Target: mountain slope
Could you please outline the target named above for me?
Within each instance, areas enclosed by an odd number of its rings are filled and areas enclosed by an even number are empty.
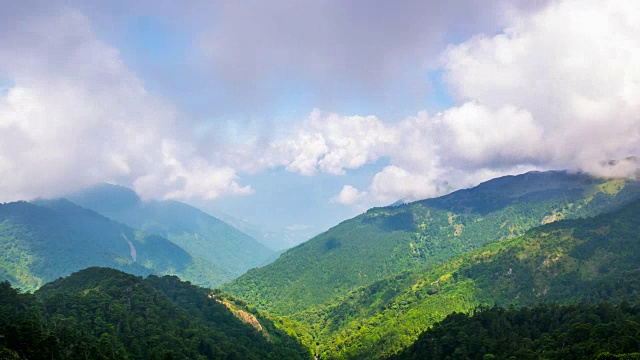
[[[595,179],[585,175],[560,172],[534,172],[516,176],[509,176],[492,180],[471,189],[458,191],[443,197],[397,206],[372,209],[361,215],[340,224],[307,242],[287,251],[275,262],[262,268],[253,270],[224,286],[224,290],[261,308],[279,314],[290,314],[322,304],[360,286],[366,285],[400,272],[437,264],[487,243],[520,235],[530,228],[561,219],[592,215],[615,208],[637,197],[640,192],[637,182]]]
[[[581,360],[586,359],[607,360],[622,359],[635,360],[640,359],[640,326],[640,306],[630,306],[626,304],[616,306],[605,303],[598,306],[587,304],[564,306],[544,304],[531,308],[482,308],[477,310],[470,316],[462,313],[452,314],[429,330],[420,335],[419,339],[408,349],[392,359],[396,360],[427,359],[439,360],[450,359],[452,355],[457,358],[474,359],[518,359]]]
[[[141,233],[96,213],[64,200],[31,202],[21,202],[0,204],[0,279],[5,279],[26,290],[33,290],[52,280],[90,266],[108,266],[120,269],[134,274],[145,275],[152,273],[165,274],[187,274],[199,269],[189,254],[175,244],[160,236]],[[227,276],[223,269],[216,269],[211,263],[205,270],[209,277],[215,277],[222,273]]]
[[[248,269],[262,265],[274,252],[248,235],[236,229],[222,221],[189,205],[175,201],[153,201],[143,202],[133,190],[113,185],[103,184],[65,197],[73,202],[90,209],[110,218],[146,232],[158,234],[165,237],[187,251],[195,260],[213,264],[227,271],[231,275],[224,280],[229,280],[242,274]],[[211,286],[219,284],[218,281],[203,282],[198,280],[199,284]],[[187,276],[186,280],[195,281]]]
[[[411,344],[420,332],[454,312],[467,312],[481,305],[530,306],[541,302],[572,303],[579,302],[598,303],[603,301],[636,303],[640,300],[640,200],[636,200],[618,210],[592,218],[560,221],[533,229],[522,237],[492,243],[437,266],[406,272],[361,288],[326,306],[292,315],[291,319],[298,322],[312,334],[313,342],[322,345],[315,350],[325,358],[354,359],[370,359],[388,356]]]
[[[17,293],[7,282],[0,283],[0,333],[7,335],[3,346],[15,354],[30,359],[257,359],[307,359],[311,356],[296,340],[274,328],[273,324],[256,313],[247,315],[256,322],[250,325],[234,314],[224,305],[209,296],[208,290],[191,285],[171,276],[162,277],[152,276],[145,279],[106,268],[89,268],[45,285],[33,295]]]

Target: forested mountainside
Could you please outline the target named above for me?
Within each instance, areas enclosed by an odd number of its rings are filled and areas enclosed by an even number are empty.
[[[208,290],[191,285],[173,276],[158,277],[153,275],[145,279],[107,268],[89,268],[43,286],[34,294],[20,294],[7,282],[0,282],[0,335],[4,335],[4,340],[0,345],[0,357],[4,359],[232,359],[311,359],[310,353],[293,338],[274,327],[273,323],[256,312],[219,302]]]
[[[43,286],[34,295],[17,293],[8,283],[3,283],[4,296],[24,303],[0,311],[13,314],[0,324],[8,343],[0,352],[19,358],[39,358],[28,350],[40,346],[49,357],[74,359],[78,357],[151,359],[172,356],[179,358],[291,358],[350,359],[421,358],[453,351],[463,358],[509,357],[535,358],[544,350],[547,358],[561,358],[572,349],[585,356],[600,360],[637,357],[637,344],[627,340],[603,343],[604,336],[632,339],[640,296],[640,203],[638,182],[625,180],[600,180],[577,174],[548,172],[501,178],[439,198],[398,206],[373,209],[281,255],[273,264],[252,271],[217,291],[208,291],[170,277],[149,276],[147,280],[112,269],[92,268]],[[158,234],[148,235],[65,200],[1,204],[0,216],[1,276],[33,290],[49,279],[92,265],[112,266],[136,274],[177,274],[186,278],[205,272],[188,252]],[[553,327],[535,322],[541,313],[575,321]],[[451,334],[470,334],[473,328],[481,332],[484,345],[467,338],[451,340]],[[503,332],[492,332],[495,321],[517,330],[506,340]],[[242,331],[227,323],[227,318],[241,320]],[[618,318],[628,316],[632,322],[620,327]],[[527,314],[536,316],[527,324],[518,321]],[[212,304],[226,311],[224,316],[209,308]],[[428,342],[437,335],[443,340],[436,344]],[[601,317],[602,311],[611,311],[613,317]],[[502,319],[482,322],[481,317]],[[132,308],[134,299],[144,305]],[[383,272],[376,260],[387,265]],[[561,348],[546,352],[561,342]],[[164,326],[158,319],[170,319]],[[327,293],[315,299],[320,290]]]
[[[480,360],[505,359],[536,360],[540,359],[559,360],[613,360],[617,359],[636,360],[640,358],[640,306],[631,306],[625,303],[617,305],[603,303],[598,306],[588,304],[570,305],[541,304],[531,308],[506,308],[497,307],[476,309],[472,314],[454,313],[424,332],[412,346],[389,360],[448,359],[476,359]]]
[[[143,233],[65,200],[56,201],[41,201],[37,204],[22,202],[0,204],[0,280],[9,280],[12,284],[25,290],[33,290],[48,282],[82,269],[92,266],[108,266],[139,275],[155,274],[178,274],[195,282],[205,283],[215,281],[220,282],[233,276],[215,264],[199,262],[191,257],[185,250],[163,237],[156,235]]]
[[[100,358],[154,359],[159,358],[242,358],[305,359],[315,353],[320,359],[451,358],[491,359],[510,358],[536,359],[543,353],[547,359],[635,359],[640,346],[638,321],[640,298],[640,200],[635,200],[614,211],[590,218],[562,220],[529,230],[525,235],[488,244],[442,263],[404,272],[357,289],[334,301],[284,317],[258,313],[241,300],[182,282],[175,276],[141,278],[110,269],[91,268],[45,285],[34,294],[19,294],[6,282],[0,286],[0,334],[5,335],[5,345],[0,347],[0,355],[39,360],[42,353],[53,359]],[[244,327],[236,328],[236,320]]]
[[[614,209],[638,197],[640,193],[638,181],[596,179],[586,175],[553,171],[531,173],[494,179],[471,189],[461,190],[442,197],[401,205],[372,209],[350,220],[345,221],[311,240],[287,251],[272,264],[253,270],[224,286],[224,290],[262,309],[278,314],[290,314],[319,306],[361,286],[367,285],[401,272],[442,263],[456,256],[491,242],[513,238],[523,234],[530,228],[560,220],[589,216]]]
[[[182,248],[197,262],[209,263],[225,270],[229,275],[222,280],[228,281],[242,274],[249,269],[263,265],[275,252],[253,238],[222,221],[192,206],[176,201],[149,201],[143,202],[133,190],[116,185],[102,184],[67,196],[65,197],[71,201],[131,227],[163,236]],[[219,280],[198,283],[209,286],[220,285]],[[196,279],[186,278],[192,282]]]
[[[372,359],[390,356],[415,341],[419,333],[454,312],[468,312],[479,306],[531,306],[541,302],[566,304],[580,302],[596,304],[605,301],[616,303],[624,301],[634,304],[640,302],[640,200],[636,200],[618,210],[591,218],[559,221],[533,229],[523,236],[492,243],[441,264],[403,273],[358,289],[333,303],[288,316],[288,327],[325,359]]]

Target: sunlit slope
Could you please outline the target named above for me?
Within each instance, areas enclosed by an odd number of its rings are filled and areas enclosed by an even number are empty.
[[[261,308],[280,314],[289,314],[322,304],[356,288],[404,271],[441,263],[453,257],[493,241],[515,237],[534,227],[559,220],[591,215],[610,210],[638,197],[639,189],[637,181],[595,179],[585,175],[562,172],[533,172],[517,176],[510,176],[494,179],[471,189],[463,190],[438,198],[420,201],[400,206],[374,208],[361,215],[346,221],[281,255],[277,261],[265,267],[253,270],[225,286],[224,290]]]
[[[452,312],[468,311],[480,305],[529,306],[542,302],[563,304],[579,302],[596,303],[607,301],[615,303],[626,301],[633,303],[640,301],[640,200],[631,203],[616,211],[591,218],[561,221],[539,227],[518,238],[492,243],[439,265],[404,273],[358,289],[329,305],[293,315],[291,318],[306,327],[320,346],[316,349],[324,358],[355,359],[369,359],[387,356],[412,343],[422,331]]]

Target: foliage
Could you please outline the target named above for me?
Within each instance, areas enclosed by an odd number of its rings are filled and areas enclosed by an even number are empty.
[[[139,275],[158,274],[170,274],[189,275],[199,282],[220,282],[229,277],[222,277],[227,273],[213,264],[198,262],[180,247],[163,237],[140,232],[89,210],[64,200],[54,201],[20,202],[0,204],[0,280],[4,279],[25,290],[35,290],[45,283],[90,266],[108,266]]]
[[[587,304],[570,305],[566,306],[543,304],[530,308],[479,308],[470,314],[453,313],[420,335],[417,341],[410,347],[391,359],[395,360],[426,359],[509,359],[536,360],[542,358],[551,360],[616,359],[638,359],[640,354],[630,354],[640,350],[640,306],[629,306],[626,302],[616,306],[607,303],[603,303],[598,306]]]
[[[261,268],[251,270],[231,283],[223,286],[224,290],[262,309],[281,315],[289,315],[325,304],[358,288],[400,273],[442,263],[454,257],[494,241],[511,239],[540,224],[592,215],[616,208],[639,196],[639,183],[616,180],[597,180],[584,175],[559,172],[544,172],[497,178],[472,189],[458,191],[443,197],[420,201],[404,205],[372,209],[361,215],[338,225],[326,232],[286,252],[276,262]]]
[[[162,236],[174,243],[187,252],[198,266],[180,275],[186,279],[205,286],[214,286],[233,279],[251,268],[261,266],[274,252],[248,235],[222,221],[191,206],[177,201],[142,201],[133,190],[109,184],[104,184],[67,196],[71,201],[131,227]],[[200,273],[212,264],[214,268],[223,269],[213,279],[207,279],[208,273]]]
[[[278,330],[264,318],[260,318],[264,330],[260,332],[238,319],[222,304],[209,297],[209,291],[181,281],[173,276],[158,277],[153,275],[145,279],[106,268],[89,268],[43,286],[34,294],[21,294],[5,282],[0,283],[0,334],[4,334],[6,349],[25,359],[286,359],[301,359],[310,358],[309,352],[287,334]]]
[[[592,218],[560,221],[531,230],[524,236],[492,243],[439,265],[403,273],[358,289],[340,299],[319,307],[291,315],[290,320],[301,323],[297,327],[308,329],[309,335],[318,346],[310,346],[324,359],[369,359],[389,356],[414,342],[419,333],[454,312],[468,312],[479,306],[531,306],[541,302],[560,303],[638,302],[640,298],[640,202],[635,201],[614,212]]]

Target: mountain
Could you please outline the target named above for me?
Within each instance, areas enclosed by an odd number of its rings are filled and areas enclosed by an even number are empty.
[[[251,237],[224,222],[189,205],[175,201],[142,201],[133,190],[115,185],[102,184],[67,196],[65,197],[71,201],[117,221],[138,229],[165,237],[186,251],[195,261],[214,265],[225,270],[229,274],[222,279],[227,281],[240,275],[249,269],[261,265],[274,254],[272,250]],[[212,286],[220,283],[219,281],[197,282],[202,285]],[[186,276],[186,280],[195,280]]]
[[[274,262],[262,268],[254,269],[223,287],[224,290],[260,308],[277,314],[286,315],[322,305],[357,288],[405,271],[442,263],[456,256],[491,242],[514,238],[539,225],[556,221],[593,215],[616,208],[638,197],[640,193],[639,182],[619,179],[596,179],[586,175],[553,171],[530,173],[493,179],[474,188],[457,191],[442,197],[402,205],[372,209],[363,214],[342,223],[306,242],[285,252]]]
[[[220,301],[206,289],[183,282],[174,276],[157,277],[152,275],[145,279],[111,269],[92,267],[45,285],[33,294],[20,294],[7,282],[0,283],[0,334],[5,335],[0,347],[0,357],[22,359],[281,359],[310,359],[310,354],[294,338],[276,329],[272,322],[261,315],[246,308]]]
[[[163,274],[198,275],[203,278],[220,282],[229,278],[231,274],[211,263],[199,264],[183,249],[165,238],[160,236],[141,232],[65,200],[52,200],[54,201],[20,202],[0,204],[0,280],[7,280],[25,290],[35,290],[45,283],[90,266],[109,266],[138,275]]]
[[[438,265],[399,274],[353,291],[331,303],[289,316],[290,327],[307,331],[307,344],[325,359],[372,359],[388,357],[413,343],[420,333],[452,313],[473,311],[479,306],[532,306],[542,302],[562,304],[587,303],[597,304],[604,301],[615,303],[640,303],[640,200],[636,200],[615,211],[590,218],[559,221],[538,227],[517,238],[494,242]]]

